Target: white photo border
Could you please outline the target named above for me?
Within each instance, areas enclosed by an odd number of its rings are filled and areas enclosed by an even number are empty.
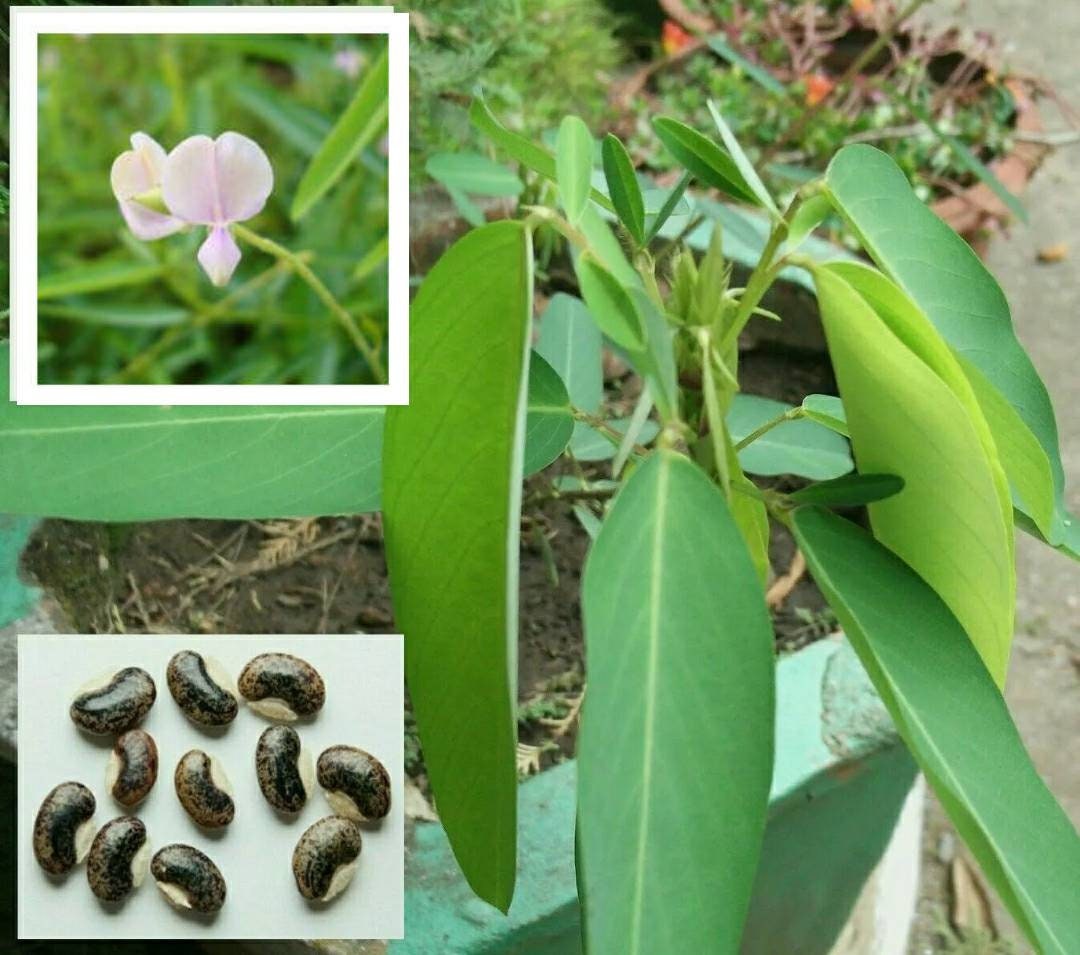
[[[10,10],[11,167],[10,298],[10,400],[21,405],[205,405],[228,406],[277,405],[403,405],[408,403],[409,351],[409,111],[408,14],[385,7],[246,6],[136,7],[12,6]],[[388,36],[389,62],[388,179],[388,380],[387,384],[281,385],[73,385],[37,383],[37,269],[38,35],[65,34],[380,34]]]

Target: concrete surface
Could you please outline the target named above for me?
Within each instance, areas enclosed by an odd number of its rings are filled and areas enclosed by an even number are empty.
[[[1047,160],[1024,199],[1031,221],[992,241],[987,261],[1009,298],[1018,333],[1049,389],[1057,413],[1070,507],[1080,512],[1080,181],[1080,143],[1061,147]],[[1041,773],[1075,823],[1080,826],[1080,566],[1022,534],[1018,543],[1018,601],[1017,634],[1006,694],[1021,733]],[[963,6],[937,2],[926,14],[941,23],[951,18],[970,28],[989,30],[1002,40],[1005,64],[1045,78],[1072,107],[1080,109],[1080,3],[1075,0],[971,0]],[[948,905],[940,870],[954,848],[940,808],[930,801],[924,872],[928,881],[911,947],[912,955],[943,951],[933,938],[933,909]],[[1068,258],[1047,266],[1036,262],[1039,248],[1062,242],[1069,246]],[[1049,129],[1063,129],[1065,125],[1050,103],[1044,110]],[[1013,950],[1029,951],[1021,942]]]

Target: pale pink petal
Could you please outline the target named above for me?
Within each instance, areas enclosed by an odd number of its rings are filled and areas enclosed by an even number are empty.
[[[140,157],[150,171],[154,185],[160,185],[164,166],[167,156],[166,150],[155,140],[149,135],[140,131],[133,134],[130,138],[133,149]]]
[[[184,228],[186,224],[181,220],[157,211],[132,200],[119,200],[119,205],[124,218],[132,233],[138,238],[145,241],[158,239],[176,232]]]
[[[110,180],[113,192],[118,200],[125,200],[148,191],[155,186],[148,168],[135,151],[130,150],[122,153],[115,159],[110,171]]]
[[[218,226],[212,229],[197,253],[198,260],[214,286],[224,286],[228,282],[241,258],[241,252],[232,236],[226,228]]]
[[[273,188],[273,173],[269,160],[260,146],[252,140],[236,132],[225,132],[217,138],[215,144],[218,187],[224,221],[235,222],[247,220],[260,212]]]
[[[215,142],[206,135],[197,135],[185,139],[168,154],[162,176],[162,194],[165,204],[174,215],[189,222],[210,225],[223,222],[218,191],[218,180],[215,167]]]

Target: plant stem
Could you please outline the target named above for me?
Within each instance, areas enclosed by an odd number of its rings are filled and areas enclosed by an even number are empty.
[[[803,413],[801,407],[795,407],[766,422],[741,440],[733,445],[736,452],[740,451],[776,427],[786,422],[802,417]]]
[[[152,345],[129,362],[124,369],[110,379],[110,383],[121,383],[142,372],[164,351],[186,334],[208,325],[220,315],[229,312],[234,304],[278,277],[293,267],[288,263],[281,261],[242,285],[220,300],[195,313],[191,321],[182,325],[173,326],[164,332]],[[301,258],[306,258],[306,254],[301,253]]]
[[[305,258],[235,222],[231,227],[235,236],[287,264],[296,275],[306,282],[341,325],[366,360],[377,382],[385,383],[387,379],[385,370],[375,348],[362,333],[350,313],[346,311],[308,265]]]
[[[574,419],[589,425],[596,430],[614,446],[618,449],[625,438],[624,434],[613,428],[600,416],[574,408],[573,413]],[[635,444],[633,448],[634,452],[641,455],[648,454],[648,449],[641,445]]]
[[[786,220],[775,224],[763,250],[761,257],[750,278],[744,291],[740,297],[737,309],[730,325],[717,345],[718,352],[723,356],[735,341],[782,267],[772,264],[776,253],[787,237],[788,227]],[[792,214],[799,199],[795,198],[785,218]]]

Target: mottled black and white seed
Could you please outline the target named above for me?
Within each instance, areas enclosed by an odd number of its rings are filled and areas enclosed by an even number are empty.
[[[282,812],[291,814],[299,812],[305,805],[313,785],[313,772],[310,755],[302,746],[299,735],[290,726],[276,725],[268,728],[260,735],[256,748],[255,758],[257,779],[262,793],[272,807]]]
[[[330,816],[317,821],[302,834],[294,850],[292,868],[298,890],[307,900],[327,902],[344,890],[352,878],[362,845],[361,832],[353,822],[338,816]]]
[[[314,716],[325,703],[325,684],[318,671],[307,661],[287,653],[263,653],[246,663],[238,679],[239,692],[254,710],[267,718],[283,721],[292,721],[300,717]]]
[[[235,807],[230,784],[220,764],[206,753],[198,749],[187,752],[178,762],[174,776],[175,789],[181,805],[196,824],[207,829],[222,828],[232,822],[235,814]]]
[[[64,875],[84,859],[89,850],[93,829],[92,818],[96,808],[95,798],[89,788],[79,782],[69,781],[55,786],[44,799],[35,818],[32,841],[35,857],[42,868],[51,875]]]
[[[226,883],[219,869],[211,859],[200,851],[189,845],[176,843],[165,846],[154,855],[150,865],[150,870],[157,886],[174,907],[204,914],[213,914],[223,907],[226,897]]]
[[[353,746],[337,745],[326,749],[319,757],[317,763],[317,777],[319,784],[326,792],[326,799],[337,814],[358,822],[368,822],[382,819],[389,813],[391,802],[391,784],[389,774],[381,762],[366,751]]]
[[[206,726],[222,726],[231,723],[236,717],[238,710],[238,700],[226,675],[214,662],[191,650],[184,650],[175,654],[168,663],[166,672],[167,684],[173,698],[188,719],[198,724]]]
[[[146,798],[156,781],[158,772],[158,753],[156,744],[150,734],[141,729],[133,729],[124,733],[118,738],[110,757],[106,778],[107,788],[116,801],[127,808],[134,807]]]
[[[79,727],[93,734],[106,735],[121,733],[138,725],[146,717],[156,698],[156,687],[149,673],[139,667],[128,667],[120,670],[95,687],[79,692],[71,704],[69,711],[72,719]]]
[[[109,822],[96,834],[87,859],[87,874],[89,885],[95,896],[106,902],[120,902],[127,898],[141,883],[146,873],[147,831],[142,821],[134,817],[123,816]]]

